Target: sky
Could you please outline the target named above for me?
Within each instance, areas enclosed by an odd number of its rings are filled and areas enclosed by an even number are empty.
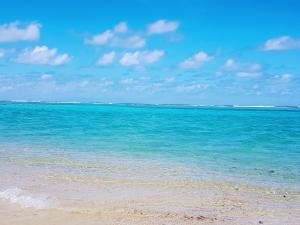
[[[23,1],[3,0],[0,6],[0,100],[107,102],[118,102],[187,104],[220,105],[228,104],[239,105],[300,105],[300,1],[296,0],[248,0],[243,1],[233,0],[125,0],[98,1],[84,0],[71,1],[63,0],[42,1],[34,0]]]

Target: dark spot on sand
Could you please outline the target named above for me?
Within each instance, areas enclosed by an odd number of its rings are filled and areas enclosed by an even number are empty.
[[[190,220],[194,218],[193,216],[189,216],[185,215],[184,217],[185,219],[189,219]]]
[[[284,198],[286,198],[286,195],[283,195]]]
[[[191,220],[195,219],[196,220],[205,220],[210,218],[201,215],[199,216],[194,216],[196,217],[192,216],[189,216],[185,215],[184,218],[187,219]]]
[[[263,221],[260,221],[257,223],[262,224],[263,224]]]
[[[203,216],[197,216],[196,219],[199,220],[204,220],[208,218],[204,216]]]

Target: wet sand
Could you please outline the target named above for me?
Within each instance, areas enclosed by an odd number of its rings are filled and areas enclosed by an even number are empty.
[[[71,225],[84,224],[88,225],[101,224],[107,225],[126,224],[130,225],[141,224],[145,225],[152,224],[261,224],[295,225],[300,223],[300,196],[299,192],[288,190],[237,184],[228,182],[179,180],[175,181],[151,181],[131,179],[105,179],[97,177],[54,174],[46,174],[42,176],[38,176],[31,179],[26,178],[28,184],[23,186],[21,195],[16,198],[0,198],[0,225]],[[34,205],[22,206],[22,196],[30,197],[31,202],[42,198],[50,204],[38,208]],[[18,174],[10,174],[10,179],[18,178]],[[9,177],[2,174],[1,179]]]
[[[182,166],[178,164],[156,164],[152,161],[131,161],[127,160],[123,163],[119,163],[115,160],[97,160],[93,163],[85,160],[39,159],[35,158],[21,159],[14,158],[5,162],[0,165],[0,225],[102,225],[143,225],[226,224],[232,225],[247,224],[262,224],[295,225],[300,224],[300,192],[299,187],[281,186],[270,185],[269,183],[253,183],[237,179],[231,181],[224,177],[210,175],[205,171]]]

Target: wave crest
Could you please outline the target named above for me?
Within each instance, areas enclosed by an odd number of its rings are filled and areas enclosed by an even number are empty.
[[[49,199],[49,197],[43,196],[31,196],[27,194],[24,190],[17,188],[12,188],[2,191],[0,191],[0,198],[5,199],[12,203],[17,204],[24,208],[29,208],[42,209],[53,208],[54,206],[54,202]]]

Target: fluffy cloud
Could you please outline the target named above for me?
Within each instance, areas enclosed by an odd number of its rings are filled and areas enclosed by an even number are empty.
[[[175,78],[173,77],[169,77],[165,79],[165,83],[173,83],[175,80]]]
[[[42,79],[40,80],[46,80],[44,81],[48,80],[51,80],[52,79],[52,75],[50,74],[42,74],[40,78]]]
[[[241,71],[243,72],[238,72],[235,74],[239,77],[244,78],[250,78],[259,77],[261,74],[261,72],[245,72]]]
[[[5,54],[5,50],[4,49],[0,49],[0,58],[4,57]]]
[[[293,49],[300,48],[300,40],[297,40],[289,36],[284,36],[277,38],[268,40],[263,46],[262,49],[264,51],[279,51]]]
[[[298,84],[295,82],[290,82],[292,81],[294,76],[292,74],[286,73],[287,74],[282,74],[273,76],[270,80],[269,86],[268,87],[268,91],[272,93],[273,94],[277,93],[281,95],[290,95],[295,89],[293,85]]]
[[[128,35],[128,27],[126,23],[122,22],[118,24],[112,29],[107,30],[102,33],[93,36],[85,40],[86,44],[99,45],[104,45],[113,47],[134,48],[141,48],[145,46],[146,42],[144,38],[139,35],[135,34],[131,35]]]
[[[97,64],[98,65],[107,65],[112,64],[115,58],[116,54],[114,51],[112,51],[110,52],[105,54],[98,59]]]
[[[199,52],[193,56],[187,59],[181,63],[180,63],[179,67],[183,69],[196,69],[200,67],[205,63],[210,61],[214,58],[211,56],[210,57],[207,53],[200,51],[202,52]]]
[[[142,37],[138,35],[132,35],[134,36],[125,37],[127,38],[122,38],[116,37],[113,39],[112,40],[110,44],[112,47],[116,47],[133,48],[141,48],[145,46],[146,42],[146,40]]]
[[[164,51],[158,50],[155,50],[151,51],[142,51],[128,52],[124,54],[120,60],[120,64],[124,66],[136,66],[140,65],[151,64],[156,62],[164,55]]]
[[[26,49],[21,53],[20,53],[15,61],[18,63],[27,64],[32,64],[49,65],[56,66],[65,64],[69,62],[70,58],[68,54],[57,54],[57,50],[56,48],[50,49],[46,46],[37,46],[33,49]]]
[[[87,39],[86,42],[86,43],[94,45],[104,45],[108,43],[110,39],[111,40],[114,36],[114,33],[112,31],[108,30],[100,34],[96,35],[94,35],[91,39]]]
[[[12,23],[0,25],[0,43],[3,42],[8,42],[27,41],[34,41],[39,39],[40,35],[40,24],[36,23],[31,23],[27,25],[28,26],[22,28],[18,22],[13,22],[15,23]]]
[[[235,72],[236,76],[241,77],[249,77],[247,78],[253,77],[257,77],[261,75],[261,72],[262,68],[260,64],[250,63],[241,63],[237,62],[232,59],[228,59],[225,64],[225,69],[232,72]]]
[[[137,83],[137,81],[132,78],[128,78],[120,80],[120,82],[118,83],[125,85],[131,85]]]
[[[14,87],[12,86],[1,86],[0,88],[0,92],[6,92],[14,89]]]
[[[225,68],[232,71],[246,70],[247,71],[260,71],[262,69],[260,64],[243,63],[241,63],[237,62],[232,59],[228,59],[225,64]]]
[[[274,77],[277,82],[282,83],[288,83],[292,80],[293,76],[292,74],[281,74],[283,75],[278,75]]]
[[[153,80],[149,83],[150,79],[151,78],[147,77],[129,78],[131,77],[119,80],[119,82],[122,87],[126,91],[143,92],[147,92],[153,94],[163,90],[165,90],[173,88],[173,87],[172,83],[176,80],[174,78],[170,77],[163,80]]]
[[[175,90],[175,91],[180,93],[185,92],[193,92],[202,91],[210,87],[209,86],[208,84],[207,84],[191,83],[193,84],[181,85],[176,87]]]
[[[117,33],[126,33],[128,31],[128,27],[126,22],[121,22],[114,27],[114,31]]]
[[[157,21],[153,23],[148,26],[148,34],[161,34],[175,31],[177,30],[179,26],[179,22],[175,21],[157,20],[159,21]]]

